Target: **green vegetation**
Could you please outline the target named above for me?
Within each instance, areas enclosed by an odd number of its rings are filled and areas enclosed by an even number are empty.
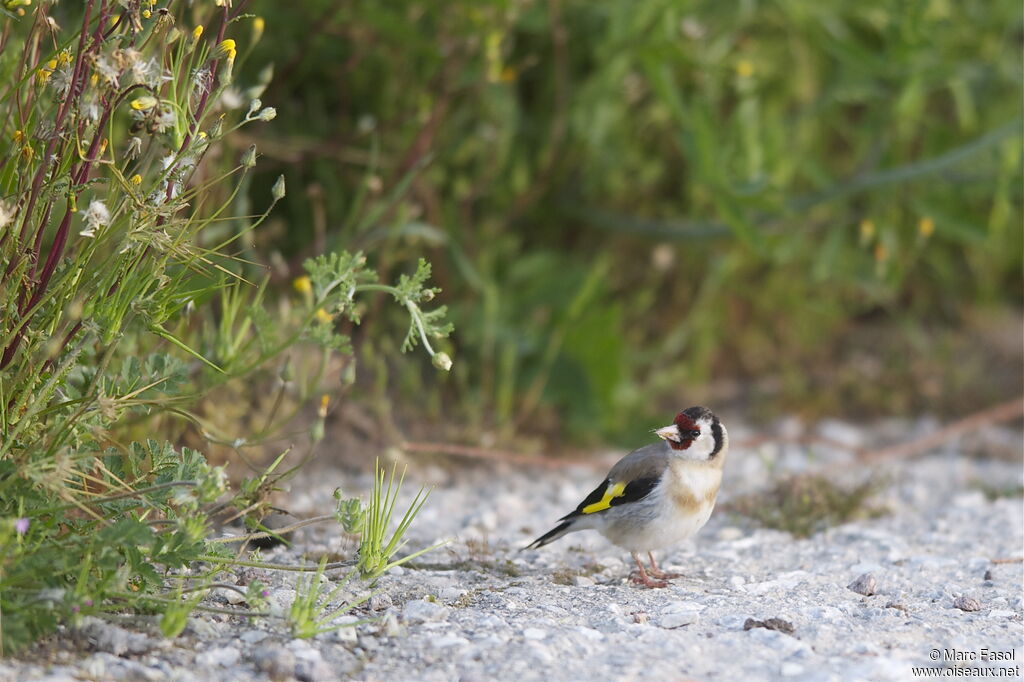
[[[324,575],[327,564],[325,560],[321,560],[316,571],[305,580],[300,579],[295,600],[290,607],[287,619],[293,635],[300,638],[310,638],[345,627],[352,624],[337,624],[331,622],[369,599],[369,593],[360,599],[352,602],[345,602],[333,609],[329,607],[347,586],[348,581],[355,573],[351,573],[325,595],[322,589],[326,582]]]
[[[209,464],[201,451],[181,445],[182,434],[198,430],[207,444],[223,441],[192,407],[216,391],[246,392],[247,384],[286,374],[260,431],[230,441],[236,451],[264,441],[289,421],[276,418],[283,403],[299,406],[322,394],[320,411],[308,434],[312,449],[322,436],[330,390],[323,386],[324,368],[337,356],[352,353],[338,323],[358,324],[367,295],[390,294],[410,318],[403,351],[420,344],[443,370],[452,362],[430,344],[450,331],[443,308],[422,308],[438,291],[426,285],[431,269],[424,261],[392,285],[383,284],[363,256],[340,250],[308,260],[294,295],[267,306],[268,281],[241,247],[286,193],[283,176],[258,197],[248,198],[256,149],[232,155],[225,141],[243,129],[275,119],[275,110],[259,101],[267,80],[236,77],[245,53],[231,37],[241,23],[254,31],[257,20],[229,7],[210,7],[175,18],[151,2],[122,4],[90,0],[74,7],[6,1],[0,43],[0,99],[7,113],[0,125],[0,452],[0,654],[23,646],[61,622],[123,610],[160,612],[163,634],[174,637],[220,572],[240,564],[285,569],[253,560],[226,541],[208,539],[212,516],[228,511],[257,529],[276,486],[295,470],[278,471],[283,455],[230,493],[225,468]],[[315,606],[324,566],[320,567],[289,616],[301,637],[327,627]],[[371,500],[368,516],[382,518],[378,500]]]
[[[364,579],[373,580],[394,567],[414,559],[438,546],[423,548],[392,562],[392,557],[405,546],[404,536],[416,515],[425,503],[429,494],[427,489],[421,487],[396,526],[392,531],[392,519],[400,490],[405,478],[405,470],[396,478],[398,464],[394,463],[389,477],[384,469],[376,464],[374,483],[365,509],[357,498],[342,498],[340,491],[334,492],[338,503],[336,516],[342,527],[348,532],[358,534],[360,538],[357,568]]]
[[[841,485],[823,475],[815,474],[800,474],[779,480],[772,488],[761,493],[750,494],[734,501],[727,506],[727,510],[751,518],[763,526],[788,532],[797,537],[806,537],[831,527],[859,519],[875,517],[885,513],[884,509],[871,505],[871,498],[884,486],[881,480],[869,479],[852,486]]]
[[[631,442],[711,380],[738,380],[740,401],[759,410],[873,414],[961,409],[1019,393],[1019,378],[992,383],[1006,359],[982,362],[988,345],[984,309],[1021,306],[1022,239],[1020,6],[1014,2],[792,0],[742,3],[613,0],[312,2],[266,6],[267,27],[277,37],[254,48],[279,74],[265,96],[282,113],[276,126],[254,132],[268,158],[253,186],[266,188],[280,171],[298,188],[276,213],[261,245],[293,260],[324,246],[355,244],[373,255],[382,272],[427,251],[459,331],[451,380],[434,387],[408,368],[386,374],[390,395],[419,395],[409,419],[456,425],[452,437],[477,441],[482,430],[501,438],[538,432],[581,439]],[[394,343],[374,336],[380,317],[364,330],[366,347],[385,351]],[[387,211],[367,202],[387,195]],[[968,328],[954,339],[947,329]]]
[[[164,634],[175,635],[220,572],[237,565],[274,567],[245,552],[281,483],[327,441],[331,405],[369,407],[364,439],[372,448],[422,435],[484,445],[535,436],[632,442],[672,411],[732,382],[731,398],[755,412],[955,410],[1019,392],[1019,326],[1009,352],[995,340],[1022,305],[1021,8],[1010,2],[784,0],[740,3],[614,0],[309,1],[300,3],[0,0],[0,381],[0,644],[6,652],[83,615],[129,610],[159,612]],[[422,489],[399,521],[394,512],[401,478],[378,469],[369,503],[340,499],[334,519],[361,538],[357,570],[368,579],[411,557],[395,558],[426,495]],[[798,534],[861,511],[868,490],[836,491],[824,481],[797,481],[750,508],[778,510]],[[316,569],[287,618],[299,637],[333,627],[321,583],[329,564]],[[209,540],[210,518],[226,514],[254,532],[235,543]],[[252,469],[232,491],[223,462]],[[430,358],[396,362],[399,354],[418,347]],[[254,610],[266,595],[253,586],[245,598]]]

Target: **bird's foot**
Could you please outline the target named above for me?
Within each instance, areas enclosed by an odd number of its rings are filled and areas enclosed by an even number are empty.
[[[683,577],[684,574],[664,571],[654,568],[652,568],[647,571],[649,575],[657,579],[668,580]]]
[[[668,582],[664,580],[652,579],[646,572],[644,573],[635,572],[631,574],[630,579],[632,583],[644,586],[648,588],[664,588],[669,586]]]
[[[648,556],[650,563],[650,568],[647,572],[655,578],[662,579],[670,579],[682,577],[682,574],[663,571],[659,568],[652,552],[648,552]],[[643,570],[641,561],[634,555],[638,566]]]

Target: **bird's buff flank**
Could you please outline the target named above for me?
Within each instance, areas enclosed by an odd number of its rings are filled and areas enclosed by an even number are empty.
[[[679,576],[660,571],[651,551],[673,545],[692,536],[702,528],[710,517],[721,482],[724,463],[728,450],[728,433],[718,418],[706,407],[692,407],[678,413],[670,425],[654,432],[663,441],[640,448],[628,454],[611,469],[603,482],[588,495],[572,512],[561,518],[559,524],[524,549],[537,549],[569,533],[589,529],[596,530],[613,543],[630,551],[639,571],[633,581],[648,587],[666,587],[666,579]],[[639,556],[640,551],[647,553],[651,566],[647,569]]]

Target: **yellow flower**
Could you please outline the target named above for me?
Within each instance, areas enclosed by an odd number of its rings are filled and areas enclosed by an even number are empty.
[[[737,75],[741,78],[749,78],[753,76],[755,69],[751,61],[744,59],[737,62],[735,68]]]
[[[156,98],[148,95],[133,99],[130,104],[131,108],[137,111],[146,111],[155,107],[158,102]]]
[[[920,236],[927,238],[933,234],[935,230],[935,224],[933,219],[927,216],[921,218],[918,225]]]
[[[204,30],[203,25],[197,25],[192,32],[192,37],[194,41],[198,41],[202,35]]]
[[[150,10],[146,9],[141,12],[143,18],[147,19],[151,18],[152,14]]]
[[[869,240],[875,235],[875,225],[873,221],[869,219],[863,219],[860,223],[860,235],[863,242]]]
[[[315,317],[319,322],[327,324],[333,321],[333,317],[322,308],[319,308],[315,313]]]
[[[256,17],[253,19],[252,30],[252,42],[257,43],[261,38],[265,28],[265,20],[261,17]]]
[[[307,276],[303,276],[293,280],[293,288],[300,293],[305,294],[312,292],[311,279]]]
[[[217,47],[215,54],[216,57],[227,57],[228,60],[234,60],[236,53],[236,42],[232,39],[224,39]]]
[[[23,131],[19,129],[14,131],[12,135],[12,140],[16,143],[21,142],[24,137]]]
[[[320,405],[318,411],[318,416],[322,419],[326,417],[328,407],[330,399],[330,396],[327,394],[322,394],[320,401]]]
[[[39,69],[36,74],[36,80],[37,84],[42,85],[48,82],[53,72],[59,67],[56,59],[51,59],[46,62],[45,66]]]
[[[130,184],[137,186],[141,184],[142,178],[140,174],[135,174],[129,179]]]

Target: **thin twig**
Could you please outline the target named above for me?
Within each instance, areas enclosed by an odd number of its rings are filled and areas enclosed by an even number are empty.
[[[321,569],[318,565],[300,565],[278,564],[266,562],[259,562],[228,558],[211,555],[200,555],[198,560],[210,563],[235,565],[272,570],[280,570],[294,572],[315,572]],[[323,570],[330,570],[344,568],[352,568],[355,564],[351,561],[330,562],[323,566]]]
[[[906,458],[923,453],[945,443],[989,425],[1012,420],[1024,416],[1024,396],[977,412],[944,427],[935,432],[912,440],[878,449],[868,450],[845,444],[830,438],[812,435],[789,438],[780,438],[764,435],[731,441],[731,448],[742,450],[756,448],[768,443],[781,444],[818,445],[848,450],[856,454],[856,464],[868,462]],[[601,457],[582,458],[553,457],[449,443],[421,442],[404,442],[401,447],[405,451],[455,456],[551,468],[562,468],[574,466],[590,466],[598,468],[607,464],[607,458]]]
[[[559,468],[577,465],[594,465],[596,459],[556,458],[540,455],[533,456],[528,454],[497,450],[457,444],[424,442],[406,442],[400,447],[407,452],[419,452],[449,455],[538,466],[549,468]]]
[[[960,437],[968,433],[993,424],[1012,420],[1024,416],[1024,396],[974,413],[932,433],[913,440],[884,448],[860,453],[859,460],[866,462],[900,459],[920,454]]]
[[[217,538],[207,541],[211,543],[221,543],[236,542],[267,538],[281,535],[309,525],[335,519],[334,515],[321,515],[323,516],[314,517],[297,522],[283,528],[275,529],[271,532],[259,532],[243,535]]]

